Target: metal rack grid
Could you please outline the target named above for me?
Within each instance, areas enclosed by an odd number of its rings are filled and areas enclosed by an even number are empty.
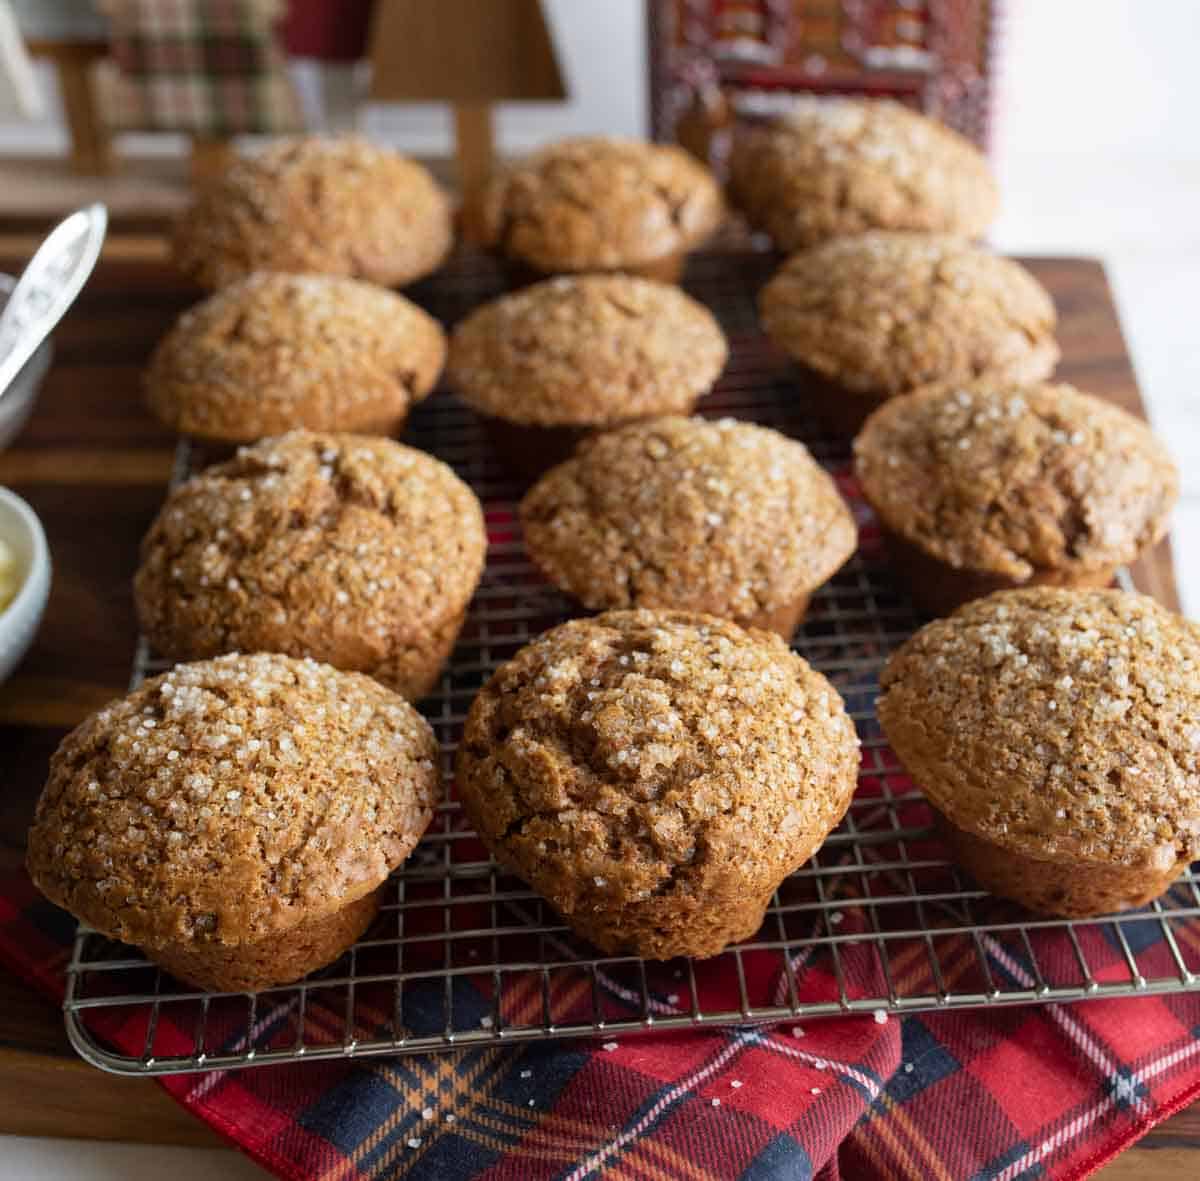
[[[864,741],[860,788],[844,821],[814,858],[778,889],[757,937],[710,960],[657,963],[599,954],[579,941],[525,884],[498,871],[468,828],[453,797],[450,769],[464,714],[481,682],[526,641],[570,613],[569,604],[539,580],[525,558],[513,522],[518,489],[492,460],[470,413],[441,391],[415,414],[407,440],[447,460],[484,501],[492,541],[486,573],[451,664],[423,708],[442,744],[446,789],[431,827],[410,861],[391,877],[391,896],[368,934],[340,961],[298,983],[252,995],[205,994],[177,984],[133,950],[80,927],[68,973],[65,1018],[72,1042],[87,1061],[120,1074],[160,1074],[317,1059],[483,1047],[543,1039],[787,1021],[860,1011],[902,1012],[1160,993],[1200,987],[1200,873],[1190,872],[1152,906],[1116,919],[1072,922],[1035,918],[976,889],[947,859],[931,830],[930,812],[886,747],[873,712],[878,672],[886,655],[919,624],[880,557],[869,514],[849,485],[847,452],[803,417],[786,367],[757,330],[753,297],[770,268],[770,260],[750,253],[705,255],[694,261],[687,285],[718,314],[733,346],[730,365],[702,412],[751,418],[805,439],[850,495],[864,535],[860,552],[816,597],[794,647],[840,688]],[[417,299],[448,324],[500,288],[497,274],[485,261],[466,257],[417,292]],[[181,443],[173,481],[204,464],[204,455]],[[134,682],[163,668],[142,641],[136,652]],[[137,1042],[136,1053],[112,1049]]]

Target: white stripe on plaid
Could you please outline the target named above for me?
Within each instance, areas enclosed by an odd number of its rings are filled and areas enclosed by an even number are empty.
[[[850,1064],[838,1060],[819,1057],[800,1050],[789,1043],[777,1039],[775,1034],[762,1035],[757,1033],[756,1039],[759,1044],[775,1053],[803,1061],[815,1067],[821,1063],[833,1073],[855,1081],[866,1091],[871,1101],[875,1100],[881,1092],[881,1086],[871,1077]]]
[[[1062,1005],[1052,1004],[1045,1007],[1044,1012],[1093,1063],[1111,1079],[1119,1078],[1119,1066],[1070,1011]],[[990,935],[985,935],[983,940],[991,957],[999,963],[1016,979],[1027,988],[1032,988],[1036,983],[1032,976]],[[1136,1074],[1131,1078],[1130,1103],[1143,1115],[1148,1109],[1146,1101],[1137,1094],[1136,1087],[1142,1080]]]
[[[633,1126],[597,1151],[576,1167],[564,1181],[580,1181],[603,1166],[605,1162],[641,1135],[665,1109],[700,1083],[715,1073],[748,1044],[760,1038],[752,1031],[743,1031],[734,1036],[730,1041],[714,1058],[683,1080],[669,1088],[649,1110]]]
[[[1074,1139],[1081,1131],[1112,1111],[1117,1105],[1117,1100],[1111,1094],[1098,1101],[1067,1124],[1060,1128],[997,1174],[994,1181],[1011,1181],[1040,1161]],[[1182,1061],[1200,1053],[1200,1041],[1193,1040],[1146,1065],[1138,1073],[1144,1077],[1154,1077]]]

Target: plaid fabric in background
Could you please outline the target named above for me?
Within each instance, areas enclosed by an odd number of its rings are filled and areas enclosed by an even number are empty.
[[[372,1179],[535,1181],[600,1176],[761,1181],[899,1178],[986,1181],[1085,1177],[1154,1124],[1200,1095],[1200,993],[887,1018],[838,1018],[780,1027],[623,1038],[608,1042],[562,1042],[407,1057],[337,1061],[170,1077],[161,1084],[180,1103],[281,1178],[333,1181]],[[0,963],[54,996],[60,996],[75,923],[39,896],[23,873],[0,881]],[[225,1049],[245,1048],[247,1036],[283,1045],[295,1040],[297,1013],[293,1002],[261,1010],[257,1028],[227,1032]],[[99,1009],[89,1028],[124,1053],[140,1053],[146,1032],[146,1014]],[[304,1016],[306,1041],[341,1041],[343,1015],[337,1002],[311,995]],[[1098,978],[1119,978],[1124,969],[1118,941],[1095,928],[1079,933]],[[837,982],[820,950],[799,970],[799,991],[807,999],[837,995]],[[872,951],[866,944],[843,953],[844,983],[876,985]],[[1030,984],[1019,955],[989,937],[986,948],[990,970]],[[734,1000],[736,981],[705,978],[697,965],[698,988],[719,1004]],[[180,1053],[191,1043],[189,1031],[172,1029],[167,1008],[155,1044]],[[463,980],[454,1003],[487,1014],[491,998]],[[1126,925],[1143,933],[1138,955],[1169,955],[1150,923]],[[653,967],[651,989],[670,1005],[671,970]],[[429,993],[429,1024],[441,1022],[440,985]],[[619,982],[602,980],[609,1006],[622,1003]],[[959,938],[963,973],[976,958],[967,936]],[[1176,930],[1191,952],[1200,947],[1197,932]],[[420,1033],[419,1001],[408,1018]]]
[[[287,8],[280,0],[104,0],[101,6],[111,21],[111,53],[117,68],[108,88],[109,119],[116,128],[182,132],[195,135],[221,137],[245,133],[280,134],[302,128],[300,108],[274,28]]]

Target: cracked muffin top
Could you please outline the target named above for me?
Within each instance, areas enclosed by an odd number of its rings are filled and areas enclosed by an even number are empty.
[[[143,541],[134,594],[141,624],[156,650],[181,659],[237,650],[267,650],[314,656],[342,668],[372,671],[403,668],[405,656],[424,650],[448,620],[457,623],[481,575],[487,545],[482,513],[477,497],[445,464],[425,453],[379,437],[317,434],[299,431],[240,450],[234,459],[205,469],[172,492]]]
[[[480,244],[546,273],[617,269],[651,262],[691,249],[714,232],[724,213],[721,191],[709,169],[680,147],[619,138],[583,137],[556,142],[494,176],[467,212],[469,230]]]
[[[145,377],[146,402],[163,423],[187,435],[228,442],[247,442],[300,427],[318,430],[359,430],[384,433],[401,424],[414,403],[424,398],[436,382],[445,360],[445,336],[438,322],[404,296],[350,279],[259,272],[237,282],[184,312],[153,353]]]
[[[1130,562],[1162,536],[1178,492],[1178,473],[1167,451],[1146,424],[1120,409],[1066,385],[1028,385],[986,380],[962,386],[941,387],[890,400],[872,415],[855,443],[857,473],[865,495],[888,528],[949,565],[1026,580],[1041,570],[1099,570]]]
[[[32,878],[47,897],[113,938],[151,948],[194,939],[235,946],[328,915],[375,889],[413,849],[430,821],[439,792],[438,747],[428,723],[402,699],[366,677],[279,655],[254,654],[178,666],[102,709],[66,736],[54,757],[29,836],[28,865]]]
[[[973,239],[983,233],[996,214],[999,195],[983,154],[970,141],[944,125],[890,100],[804,96],[772,123],[752,129],[736,141],[731,159],[730,191],[753,225],[769,233],[778,248],[787,252],[806,248],[828,239],[882,229],[942,232]]]
[[[458,785],[469,816],[497,858],[527,880],[563,914],[604,914],[592,936],[616,944],[629,937],[628,925],[643,922],[637,904],[686,907],[688,897],[735,887],[739,902],[760,898],[808,857],[844,813],[855,786],[859,759],[856,731],[835,688],[775,636],[701,614],[619,610],[563,624],[541,635],[496,672],[471,705],[458,758]]]
[[[716,421],[671,417],[640,423],[585,440],[574,458],[548,472],[526,495],[520,506],[521,523],[532,561],[553,581],[592,609],[628,606],[669,607],[730,617],[742,622],[791,603],[826,581],[848,558],[857,544],[854,520],[831,479],[802,445],[769,429],[731,419]]]
[[[992,594],[924,627],[892,655],[882,673],[878,716],[897,755],[931,801],[958,827],[1028,855],[1053,860],[1067,858],[1167,870],[1200,854],[1200,628],[1142,595],[1120,591],[1034,588]]]
[[[879,232],[831,241],[792,257],[772,279],[760,295],[760,312],[767,333],[797,361],[852,392],[884,398],[933,383],[993,376],[1019,381],[1036,381],[1048,376],[1060,354],[1054,339],[1056,316],[1051,297],[1032,275],[1017,263],[948,236]]]
[[[447,370],[450,383],[475,411],[529,426],[607,426],[638,418],[689,410],[699,396],[711,389],[729,356],[726,338],[709,310],[673,286],[621,274],[555,277],[493,300],[472,312],[452,333]]]
[[[279,140],[257,156],[238,159],[218,180],[202,189],[176,224],[172,244],[174,261],[184,275],[213,290],[258,269],[357,277],[386,286],[400,286],[437,269],[453,243],[449,200],[423,165],[358,137],[329,138],[312,136]]]

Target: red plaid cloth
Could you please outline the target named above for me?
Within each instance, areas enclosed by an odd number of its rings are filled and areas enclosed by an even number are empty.
[[[774,1029],[738,1029],[597,1043],[570,1042],[171,1077],[161,1084],[175,1099],[280,1177],[342,1179],[582,1179],[613,1169],[629,1177],[748,1179],[928,1177],[932,1179],[1082,1178],[1200,1092],[1200,995],[910,1016],[899,1019],[842,1018]],[[60,996],[74,923],[39,896],[23,873],[0,882],[0,962],[42,989]],[[141,1052],[143,1019],[105,1015],[93,1027],[100,1036],[128,1054]],[[835,996],[835,981],[816,957],[801,977],[806,996]],[[1087,957],[1119,973],[1121,953],[1098,933]],[[1005,947],[989,947],[993,969],[1020,977],[1021,966]],[[304,1020],[337,1025],[337,1016],[312,1003]],[[294,1013],[265,1013],[286,1038]]]

